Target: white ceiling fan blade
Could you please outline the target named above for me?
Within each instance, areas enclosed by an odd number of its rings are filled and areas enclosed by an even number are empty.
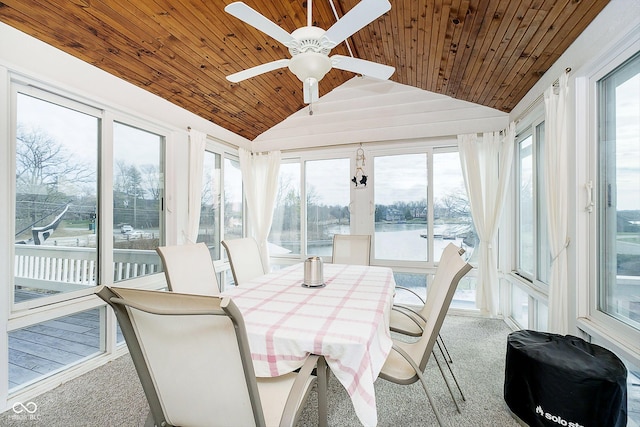
[[[226,77],[229,81],[236,83],[249,78],[271,71],[288,66],[290,59],[282,59],[279,60],[263,64],[232,74]]]
[[[318,81],[314,78],[307,78],[303,84],[303,95],[305,104],[309,104],[318,101],[319,97],[319,92]]]
[[[379,79],[384,80],[388,79],[395,72],[395,68],[390,66],[356,58],[340,55],[334,55],[331,57],[333,68],[339,69],[352,72]]]
[[[391,4],[386,0],[362,0],[341,18],[331,27],[326,31],[325,36],[336,45],[342,42],[356,32],[377,18],[391,9]]]
[[[226,6],[224,10],[230,14],[259,30],[288,47],[289,43],[295,39],[292,36],[276,24],[258,12],[242,2],[234,2]]]

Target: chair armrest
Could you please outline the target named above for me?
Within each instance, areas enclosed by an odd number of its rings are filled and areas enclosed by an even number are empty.
[[[409,292],[416,296],[421,302],[424,306],[425,302],[424,299],[418,294],[414,291],[409,288],[404,287],[400,286],[396,286],[395,290],[396,289],[404,290]]]
[[[418,312],[408,307],[400,305],[394,305],[392,306],[392,310],[397,312],[405,316],[415,323],[418,328],[422,331],[424,330],[424,326],[419,323],[414,316],[416,316],[422,320],[426,324],[427,322],[425,318]]]
[[[142,304],[115,297],[111,297],[109,300],[115,304],[126,306],[142,311],[153,314],[162,315],[173,315],[177,316],[188,315],[223,315],[226,313],[221,309],[214,308],[208,309],[162,309],[150,307]]]
[[[441,418],[439,412],[436,407],[432,397],[428,390],[426,380],[418,365],[417,364],[406,351],[399,347],[394,344],[392,347],[392,349],[402,356],[410,365],[414,370],[422,385],[426,395],[436,417],[439,426],[444,426]]]

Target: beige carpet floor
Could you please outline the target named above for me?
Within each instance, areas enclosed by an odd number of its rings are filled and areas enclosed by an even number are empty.
[[[426,370],[426,375],[431,386],[430,390],[445,421],[451,426],[488,427],[520,425],[510,416],[503,399],[504,368],[507,336],[510,331],[504,321],[458,316],[448,316],[443,326],[442,333],[454,362],[453,366],[467,400],[460,403],[462,413],[457,413],[435,364],[431,361]],[[0,414],[0,426],[76,426],[80,427],[103,426],[139,426],[143,424],[148,412],[148,406],[130,358],[126,355],[67,383],[34,399],[38,411],[29,416],[15,414],[11,409]],[[375,385],[378,413],[378,426],[400,427],[437,425],[420,383],[401,387],[378,378]],[[346,391],[332,375],[329,382],[329,425],[339,427],[360,426]],[[300,427],[317,425],[316,395],[314,391],[299,423]]]

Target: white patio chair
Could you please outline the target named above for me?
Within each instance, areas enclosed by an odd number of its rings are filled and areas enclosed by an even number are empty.
[[[439,425],[443,425],[442,420],[429,392],[423,373],[431,355],[443,322],[459,281],[472,267],[458,255],[445,263],[441,263],[437,273],[442,284],[441,286],[433,287],[429,293],[428,302],[430,309],[427,314],[422,332],[418,340],[414,342],[409,342],[393,339],[393,347],[378,377],[398,384],[407,385],[420,381],[425,391],[428,400],[434,412]],[[450,393],[452,393],[448,382],[443,373],[443,378]],[[454,403],[459,412],[458,404],[454,398]]]
[[[242,315],[230,299],[226,298],[134,289],[102,287],[97,294],[114,309],[150,407],[150,413],[145,425],[166,426],[294,426],[316,379],[312,373],[319,356],[310,356],[299,371],[272,378],[256,378]],[[326,408],[319,408],[319,414],[326,414]]]
[[[448,278],[443,274],[444,268],[448,263],[453,262],[463,254],[465,250],[451,243],[445,247],[440,259],[439,265],[433,280],[430,285],[427,295],[426,301],[419,295],[411,289],[399,286],[395,286],[397,290],[405,290],[412,294],[421,302],[422,306],[417,309],[408,305],[394,304],[390,318],[390,330],[405,335],[413,337],[420,337],[424,330],[428,314],[433,308],[433,301],[429,299],[430,292],[434,289],[439,287],[448,286]],[[451,375],[463,401],[466,399],[453,370],[451,366],[453,362],[442,336],[438,333],[438,337],[436,344],[442,354],[449,372]],[[439,369],[440,365],[435,356]],[[440,369],[444,379],[444,372]],[[455,400],[453,393],[451,397]]]

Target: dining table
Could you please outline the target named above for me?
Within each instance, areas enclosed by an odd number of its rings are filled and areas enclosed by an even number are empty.
[[[244,320],[256,376],[261,377],[275,377],[300,368],[310,354],[322,356],[331,371],[350,396],[356,415],[364,426],[376,426],[377,414],[374,383],[392,347],[389,325],[389,320],[395,289],[395,282],[392,270],[386,267],[336,264],[323,264],[323,282],[316,286],[304,286],[304,263],[298,263],[255,278],[239,286],[226,289],[222,294],[230,297],[241,311]]]

